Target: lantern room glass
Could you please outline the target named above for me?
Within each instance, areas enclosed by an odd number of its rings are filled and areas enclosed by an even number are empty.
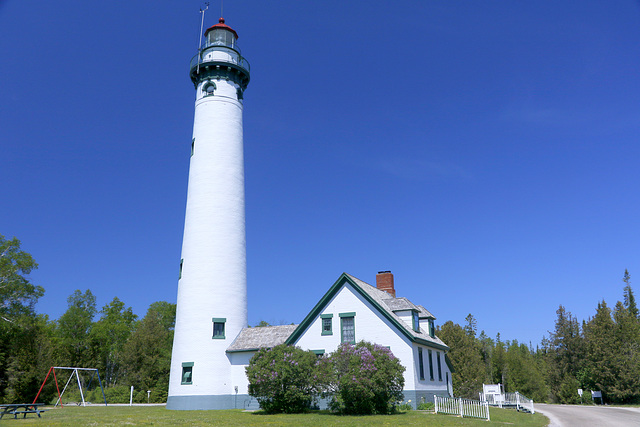
[[[236,49],[236,38],[234,34],[230,31],[222,28],[217,28],[208,32],[207,37],[208,44],[211,45],[225,46]]]

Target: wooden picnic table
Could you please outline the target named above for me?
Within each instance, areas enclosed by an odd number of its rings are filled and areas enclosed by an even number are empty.
[[[26,404],[0,404],[0,419],[7,414],[14,415],[15,420],[19,414],[23,414],[23,418],[26,418],[26,415],[30,413],[34,413],[41,417],[41,413],[46,410],[39,408],[45,404],[41,403],[34,403]]]

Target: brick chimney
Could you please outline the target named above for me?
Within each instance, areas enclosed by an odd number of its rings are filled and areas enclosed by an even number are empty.
[[[394,286],[394,279],[393,274],[389,271],[380,271],[376,276],[376,285],[377,289],[384,291],[388,293],[395,298],[396,294]]]

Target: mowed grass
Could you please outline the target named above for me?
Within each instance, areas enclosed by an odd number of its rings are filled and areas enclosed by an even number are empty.
[[[429,413],[421,411],[412,411],[386,416],[337,416],[324,411],[318,411],[305,414],[277,415],[267,415],[261,412],[244,412],[240,410],[202,411],[170,411],[161,406],[136,407],[120,406],[111,406],[71,407],[67,406],[63,408],[51,408],[39,418],[31,413],[25,419],[5,416],[0,422],[4,426],[21,425],[64,426],[121,426],[125,425],[136,426],[243,426],[414,426],[418,425],[439,426],[480,426],[495,425],[544,426],[548,424],[548,419],[540,414],[532,415],[506,409],[490,408],[491,422],[447,415]]]

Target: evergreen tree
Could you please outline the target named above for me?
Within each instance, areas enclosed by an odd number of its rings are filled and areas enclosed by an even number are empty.
[[[491,377],[493,383],[505,384],[506,380],[506,353],[505,344],[501,340],[500,333],[498,333],[496,337],[495,347],[494,348],[493,353]]]
[[[584,333],[586,348],[586,354],[585,365],[580,375],[583,385],[593,390],[602,391],[607,389],[609,385],[614,381],[615,375],[612,370],[613,366],[611,362],[615,359],[615,325],[611,315],[611,311],[604,300],[598,304],[595,316],[584,324]]]
[[[635,299],[630,283],[630,275],[626,269],[623,277],[623,281],[625,284],[623,292],[624,303],[624,307],[629,311],[630,315],[636,319],[640,319],[638,308],[636,304]]]
[[[617,375],[616,381],[611,385],[610,390],[611,399],[616,402],[621,403],[640,403],[640,324],[636,315],[631,312],[623,303],[618,302],[614,310],[613,316],[616,323],[615,333],[616,347],[616,357],[613,361],[615,371]]]
[[[469,313],[465,319],[467,323],[466,324],[464,328],[465,333],[471,338],[475,339],[476,338],[477,330],[477,321],[472,314]]]
[[[548,371],[550,387],[553,399],[564,403],[574,403],[566,400],[566,393],[562,390],[563,384],[566,390],[567,384],[573,384],[577,381],[576,378],[582,367],[584,358],[584,341],[581,335],[580,326],[576,318],[561,305],[557,311],[557,318],[555,324],[555,330],[550,336],[547,360],[549,364]]]
[[[480,350],[482,357],[485,369],[486,376],[491,382],[493,379],[493,363],[495,343],[491,338],[487,336],[484,330],[482,330],[478,337],[478,341],[480,346]]]
[[[505,357],[506,365],[506,379],[504,383],[505,390],[512,392],[517,391],[536,401],[542,401],[546,400],[548,393],[547,387],[544,381],[542,373],[529,348],[524,344],[519,344],[516,339],[509,344]]]
[[[447,343],[450,348],[448,355],[454,367],[455,371],[452,375],[453,388],[456,395],[462,397],[477,398],[478,394],[482,389],[483,383],[486,383],[488,378],[479,345],[475,337],[472,336],[470,327],[464,329],[459,325],[448,320],[437,332],[437,336]],[[469,322],[469,315],[467,319]]]

